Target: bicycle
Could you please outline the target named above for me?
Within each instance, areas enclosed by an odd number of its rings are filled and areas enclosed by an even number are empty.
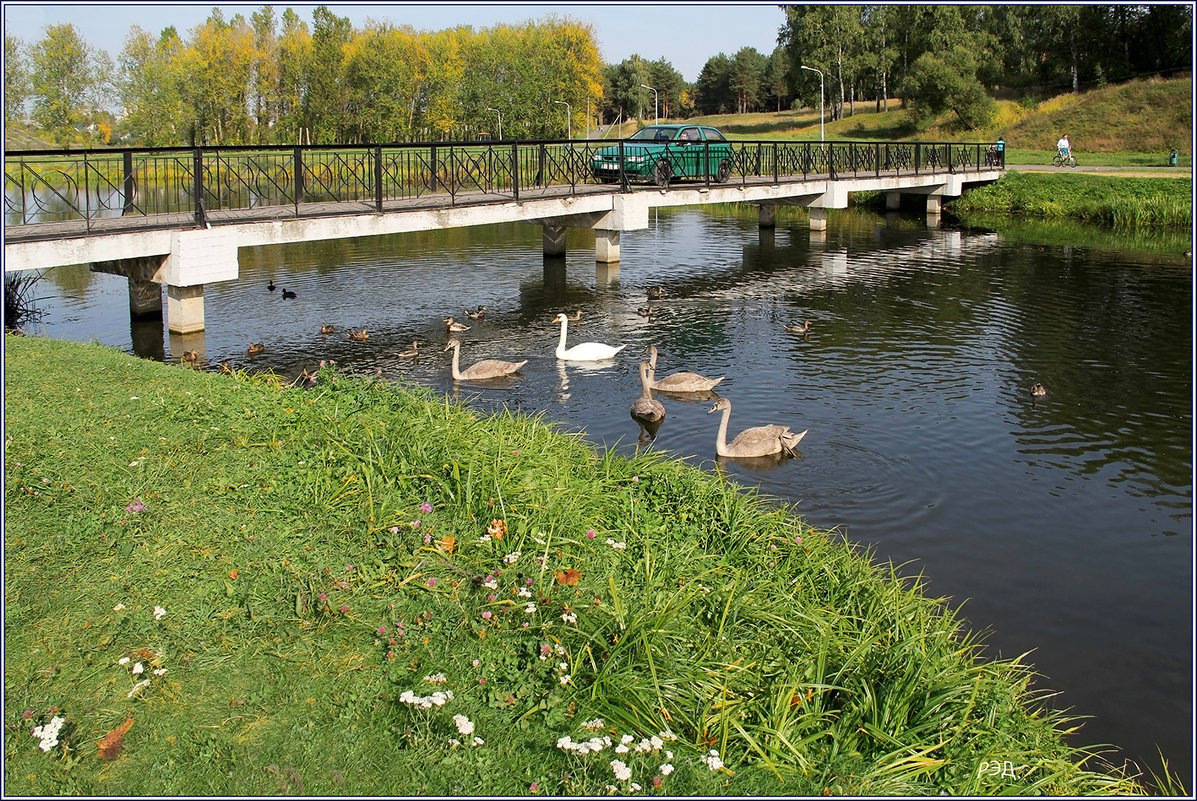
[[[1052,161],[1053,166],[1060,167],[1062,166],[1077,167],[1077,161],[1074,155],[1070,152],[1066,155],[1062,152],[1057,152]]]

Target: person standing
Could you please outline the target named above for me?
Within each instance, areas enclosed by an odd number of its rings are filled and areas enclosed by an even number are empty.
[[[1069,156],[1071,152],[1070,140],[1067,134],[1064,134],[1057,143],[1057,147],[1061,155],[1065,157]]]

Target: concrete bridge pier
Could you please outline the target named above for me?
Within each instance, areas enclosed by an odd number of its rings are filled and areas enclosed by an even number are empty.
[[[545,224],[542,228],[543,255],[547,257],[565,256],[567,251],[566,227],[562,225]]]
[[[97,262],[93,262],[88,266],[92,272],[96,272],[121,276],[127,278],[130,313],[132,321],[155,319],[162,319],[162,290],[158,275],[164,261],[164,257],[146,256],[125,259]]]
[[[204,312],[204,286],[200,284],[189,286],[179,286],[167,285],[167,313],[168,331],[177,334],[187,334],[201,331],[205,329]]]
[[[896,211],[900,209],[901,193],[897,191],[885,192],[885,207],[887,211]]]
[[[595,252],[596,262],[603,264],[617,264],[620,260],[620,240],[621,234],[620,230],[600,229],[595,229]]]
[[[809,209],[810,217],[810,230],[813,231],[825,232],[827,230],[828,218],[828,209],[819,207],[812,207]]]
[[[760,204],[758,214],[758,226],[763,229],[767,228],[771,229],[776,227],[776,213],[777,209],[775,204]]]

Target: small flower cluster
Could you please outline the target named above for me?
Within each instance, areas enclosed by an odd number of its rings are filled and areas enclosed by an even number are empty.
[[[720,757],[717,749],[711,749],[708,754],[703,756],[700,761],[708,767],[712,771],[716,771],[724,767],[724,763]]]
[[[147,667],[141,658],[149,659],[152,655],[157,660],[157,656],[143,650],[134,654],[140,658],[135,661],[132,657],[126,656],[119,659],[117,664],[128,667],[131,676],[135,677],[144,676]],[[140,679],[127,694],[126,698],[131,698],[152,683],[150,677]],[[160,678],[168,672],[164,666],[152,670],[153,676]]]
[[[676,740],[676,736],[668,730],[648,738],[637,739],[633,734],[622,734],[617,745],[609,735],[595,736],[580,742],[575,742],[567,735],[560,738],[556,744],[559,749],[582,756],[592,753],[598,753],[612,746],[615,753],[622,756],[629,753],[642,754],[652,754],[662,752],[666,740]],[[633,769],[624,759],[616,758],[609,762],[615,779],[626,784],[630,792],[639,792],[642,788],[640,784],[632,781]],[[652,782],[654,788],[661,788],[662,778],[674,772],[673,751],[664,750],[664,761],[658,768],[659,775],[653,775]],[[605,724],[601,717],[580,724],[584,729],[601,730]],[[618,792],[618,788],[609,784],[606,789],[611,793]]]
[[[465,715],[458,714],[453,716],[453,721],[459,733],[464,737],[468,737],[474,733],[475,728],[475,724]],[[479,736],[473,736],[471,743],[474,747],[484,745],[485,741]],[[450,744],[454,747],[460,746],[461,742],[455,739],[451,739]]]
[[[66,723],[66,719],[60,716],[55,715],[48,723],[34,727],[31,732],[32,736],[39,739],[39,749],[47,753],[59,744],[59,736],[63,727]]]
[[[616,550],[623,550],[627,548],[626,543],[622,542],[618,542],[611,538],[606,539],[606,544]]]
[[[437,691],[427,696],[416,696],[412,690],[405,690],[399,697],[400,702],[414,706],[421,709],[430,709],[436,706],[443,706],[447,701],[452,700],[453,694],[451,690]]]

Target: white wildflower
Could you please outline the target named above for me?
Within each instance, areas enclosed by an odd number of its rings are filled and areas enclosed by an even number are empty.
[[[503,557],[503,561],[507,564],[515,564],[521,556],[521,551],[515,551],[510,553]]]
[[[569,684],[572,679],[570,674],[566,674],[560,677],[560,683],[563,685]]]
[[[443,672],[438,672],[438,673],[429,675],[424,677],[424,681],[433,684],[441,684],[446,683],[447,679]]]
[[[142,689],[150,684],[151,680],[147,678],[140,681],[127,693],[127,698],[131,698]]]
[[[703,757],[701,761],[705,763],[711,771],[716,771],[724,767],[724,763],[719,756],[717,749],[711,749],[707,755]]]
[[[154,611],[154,616],[155,620],[159,620],[167,614],[167,610],[160,606],[155,606]]]
[[[533,614],[537,612],[537,607],[535,603],[528,603],[524,609],[525,613],[529,614]]]
[[[122,611],[127,607],[122,603],[118,603],[113,607],[113,611],[117,612]]]
[[[133,675],[141,675],[144,671],[144,666],[142,662],[139,661],[132,667],[131,671]]]
[[[517,593],[518,596],[522,598],[529,598],[533,597],[531,591],[526,587],[520,587]]]
[[[485,740],[479,736],[474,736],[472,743],[474,747],[478,747],[485,744]]]
[[[158,668],[153,671],[153,674],[158,677],[160,677],[166,674],[167,670],[166,668]]]
[[[58,716],[54,716],[49,723],[32,728],[32,735],[40,740],[39,747],[43,752],[48,752],[58,745],[59,741],[58,736],[63,726],[66,722],[64,718]]]
[[[482,585],[492,590],[498,589],[498,583],[497,579],[493,576],[488,576],[486,580],[485,580]]]
[[[620,781],[628,781],[631,777],[631,770],[625,763],[620,760],[611,760],[610,765],[613,770],[615,778]]]
[[[580,727],[587,729],[602,729],[605,727],[605,723],[604,719],[600,717],[592,720],[583,722]]]
[[[660,765],[659,771],[662,776],[667,776],[671,774],[674,770],[674,765],[667,763]]]
[[[576,613],[571,612],[563,613],[561,617],[564,622],[568,624],[576,624],[577,620],[577,617]]]
[[[479,543],[486,543],[491,541],[490,535],[483,534],[479,538]]]
[[[459,733],[464,736],[469,736],[474,732],[475,724],[465,715],[458,714],[453,716],[453,720]]]
[[[127,665],[131,661],[130,657],[126,656],[118,660],[118,664],[123,665]]]
[[[630,750],[627,745],[621,743],[614,748],[615,752],[621,754],[627,754]]]

